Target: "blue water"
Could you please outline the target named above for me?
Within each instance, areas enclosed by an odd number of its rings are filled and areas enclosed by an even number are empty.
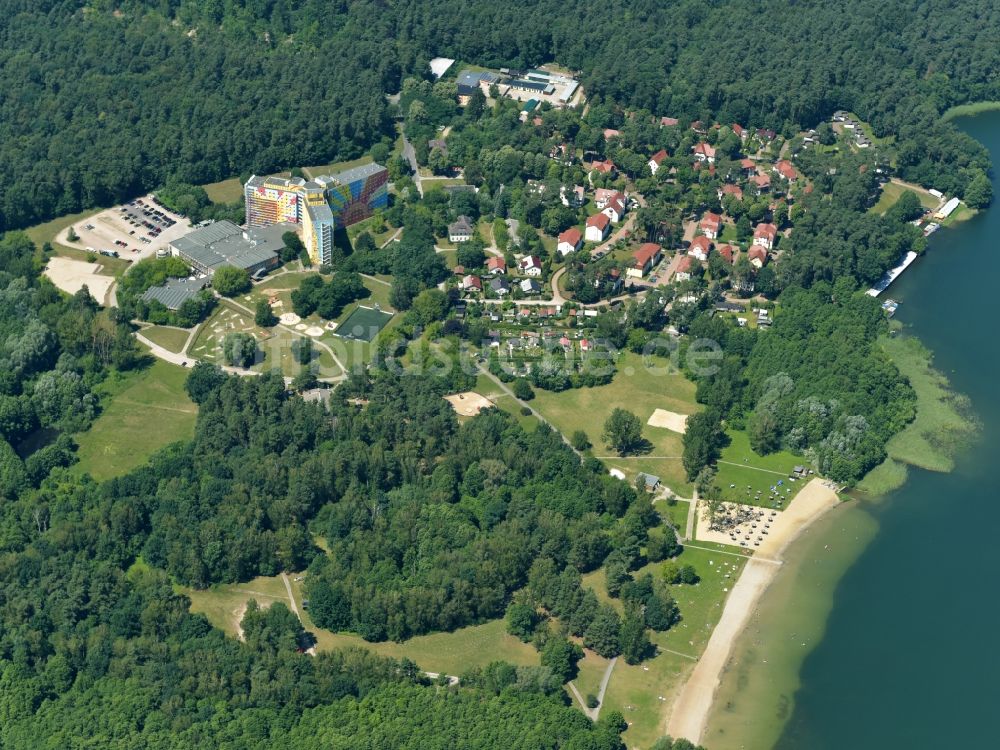
[[[969,396],[983,429],[975,442],[958,457],[956,471],[944,475],[912,469],[907,485],[871,509],[879,524],[879,533],[838,585],[825,637],[805,661],[791,717],[777,745],[777,750],[896,750],[1000,747],[995,720],[1000,692],[1000,605],[995,578],[1000,570],[1000,360],[1000,339],[997,335],[997,240],[1000,236],[1000,205],[952,229],[939,231],[931,237],[930,248],[885,294],[903,303],[896,317],[935,353],[934,365],[948,376],[956,390]],[[988,113],[956,123],[988,147],[1000,169],[1000,113]],[[1000,183],[994,178],[994,190],[1000,197]]]

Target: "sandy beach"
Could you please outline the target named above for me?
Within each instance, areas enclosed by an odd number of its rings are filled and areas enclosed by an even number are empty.
[[[813,479],[795,498],[772,526],[771,532],[748,562],[729,595],[719,622],[714,630],[705,650],[673,705],[667,727],[667,734],[676,738],[685,738],[697,744],[703,735],[713,700],[736,639],[748,622],[761,596],[778,572],[784,550],[805,528],[824,513],[838,504],[839,500],[835,492],[820,479]]]

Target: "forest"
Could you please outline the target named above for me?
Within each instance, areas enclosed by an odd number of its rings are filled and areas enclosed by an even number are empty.
[[[3,0],[0,4],[0,160],[7,176],[0,188],[0,230],[23,227],[90,206],[109,205],[169,182],[205,183],[233,176],[354,157],[392,133],[392,107],[383,94],[399,91],[406,74],[426,75],[428,59],[439,54],[486,66],[528,66],[554,61],[581,72],[582,82],[596,102],[614,103],[619,125],[627,108],[644,108],[660,115],[772,128],[787,135],[822,122],[837,108],[850,109],[872,124],[877,136],[895,136],[901,144],[899,166],[902,176],[961,196],[972,177],[969,166],[986,158],[981,147],[939,118],[953,104],[1000,98],[999,49],[990,35],[1000,24],[1000,9],[986,0],[856,0],[836,6],[814,0],[796,3],[793,12],[780,0],[658,3],[652,0],[577,3],[571,15],[557,0],[543,0],[528,7],[448,0],[402,0],[388,9],[374,0],[338,4],[315,0],[215,0],[125,0],[121,3]]]
[[[165,448],[146,466],[101,484],[74,472],[74,433],[86,429],[102,408],[95,389],[112,374],[146,366],[117,310],[101,311],[85,289],[72,297],[61,293],[40,273],[50,248],[37,248],[20,232],[0,239],[0,629],[0,747],[61,748],[80,745],[123,748],[354,748],[360,735],[383,747],[540,747],[621,750],[622,716],[611,711],[596,724],[568,705],[560,673],[550,667],[496,667],[504,677],[459,688],[430,684],[413,663],[381,658],[359,649],[308,656],[299,619],[281,603],[262,610],[251,600],[242,619],[244,642],[228,638],[173,589],[181,581],[197,585],[304,567],[320,553],[311,533],[323,534],[358,553],[347,579],[361,588],[377,582],[388,593],[448,602],[448,622],[428,618],[426,607],[386,621],[359,605],[357,620],[383,628],[373,638],[448,626],[502,614],[511,586],[522,580],[537,554],[596,568],[614,542],[623,515],[642,501],[632,490],[609,487],[551,433],[529,437],[507,417],[492,414],[477,427],[461,427],[441,394],[453,384],[445,380],[357,376],[329,411],[287,393],[280,376],[239,379],[205,364],[192,369],[186,388],[201,408],[195,440]],[[388,539],[382,518],[395,518],[392,534],[407,523],[424,542],[419,555],[406,557]],[[566,547],[566,520],[585,525],[598,536],[593,550]],[[533,475],[530,493],[513,492],[499,467],[530,454],[535,464],[512,471],[509,481]],[[490,571],[478,564],[485,549],[506,550],[503,569]],[[365,558],[381,556],[380,574],[372,575]],[[498,453],[498,434],[520,447]],[[356,399],[371,400],[371,410],[358,408]],[[468,547],[444,548],[463,537]],[[367,517],[355,530],[341,526]],[[457,483],[467,478],[461,503]]]

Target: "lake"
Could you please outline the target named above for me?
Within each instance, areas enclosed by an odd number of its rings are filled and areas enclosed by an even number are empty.
[[[929,250],[884,294],[902,302],[896,319],[935,353],[934,366],[948,376],[955,390],[968,396],[983,428],[974,443],[957,456],[955,470],[947,475],[911,469],[905,486],[883,499],[849,503],[821,521],[790,553],[792,557],[766,596],[750,628],[737,646],[704,744],[712,750],[773,747],[777,750],[874,750],[996,746],[996,729],[988,723],[996,702],[1000,657],[997,641],[1000,607],[993,577],[1000,568],[1000,499],[997,444],[1000,439],[1000,339],[994,331],[995,264],[1000,233],[1000,206],[931,237]],[[986,145],[1000,168],[1000,111],[955,121],[959,127]]]

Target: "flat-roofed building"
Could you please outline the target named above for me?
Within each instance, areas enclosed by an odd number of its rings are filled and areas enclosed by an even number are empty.
[[[223,220],[195,230],[169,244],[170,252],[183,260],[200,273],[211,274],[221,266],[228,265],[247,270],[251,275],[278,265],[280,253],[285,246],[281,235],[295,226],[287,223],[276,224],[268,227],[256,227],[244,229],[229,221]]]

